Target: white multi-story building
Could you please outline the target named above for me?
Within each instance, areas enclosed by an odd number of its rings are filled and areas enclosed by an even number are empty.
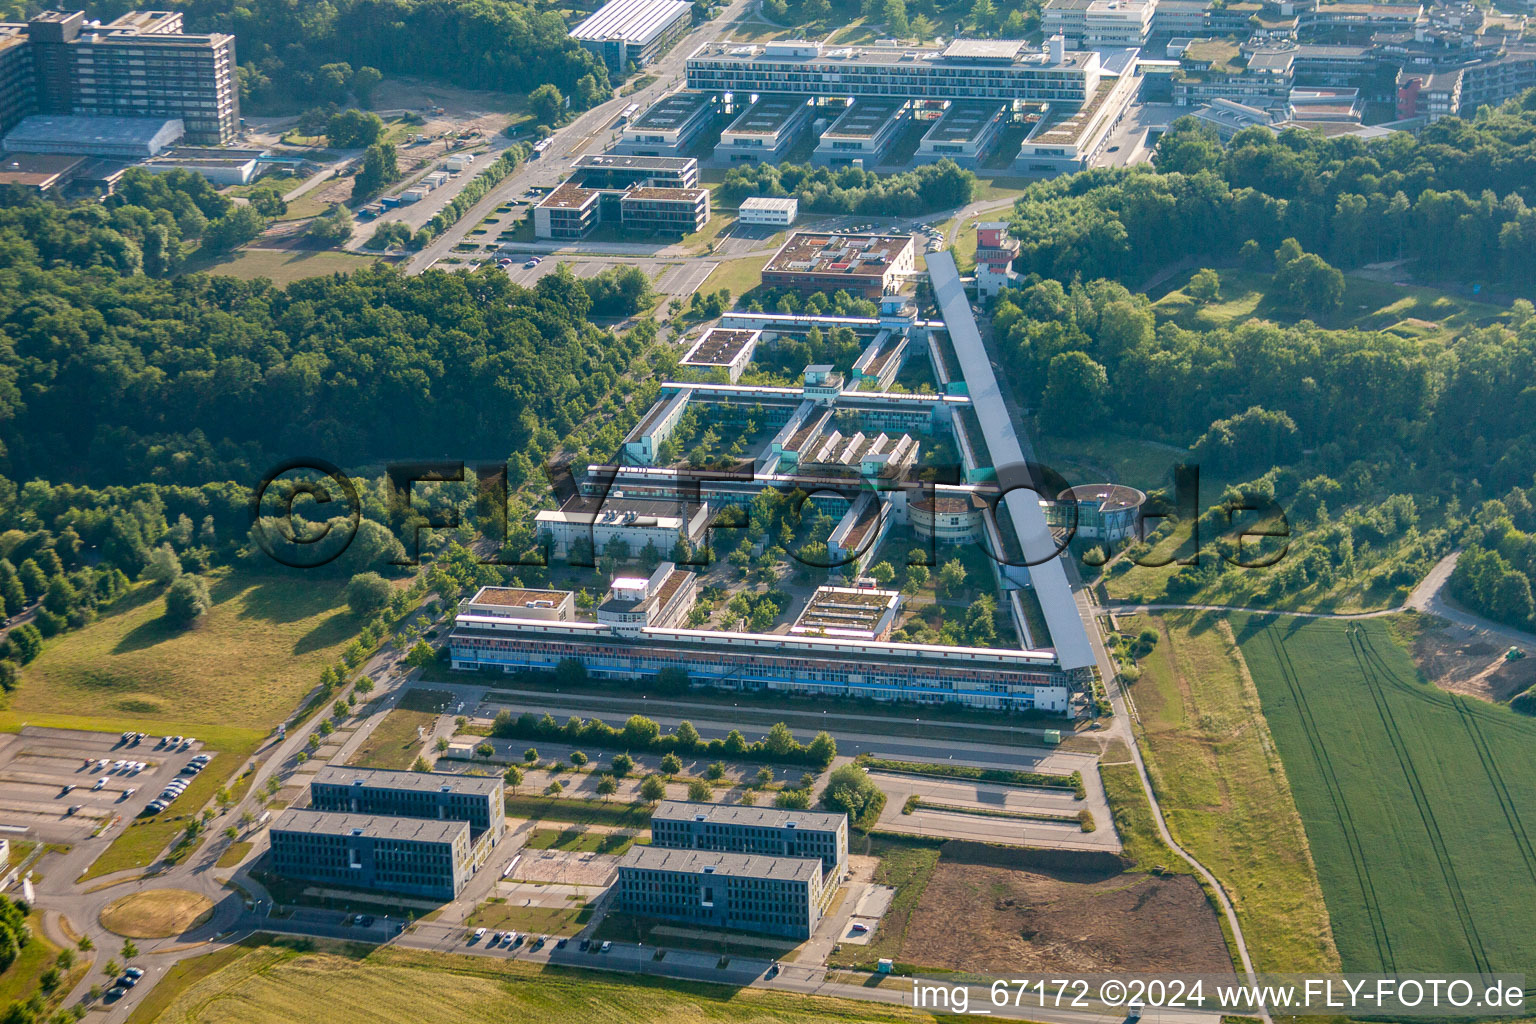
[[[742,201],[738,214],[738,221],[744,224],[783,227],[792,226],[798,214],[798,200],[792,197],[751,197]]]

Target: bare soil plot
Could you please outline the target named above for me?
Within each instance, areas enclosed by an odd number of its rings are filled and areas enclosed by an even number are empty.
[[[1427,680],[1444,690],[1493,702],[1504,702],[1536,684],[1536,656],[1514,661],[1503,660],[1508,647],[1496,638],[1433,616],[1404,616],[1395,622],[1395,627],[1406,639],[1414,661]]]
[[[1199,885],[1190,877],[1125,872],[1114,857],[1086,855],[1040,856],[968,844],[947,843],[907,928],[899,959],[915,964],[956,970],[1101,972],[1108,971],[1226,973],[1232,965],[1217,919]]]

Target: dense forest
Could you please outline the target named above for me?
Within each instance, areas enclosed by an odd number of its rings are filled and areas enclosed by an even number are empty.
[[[1023,242],[1019,269],[1059,279],[1109,277],[1136,286],[1154,271],[1190,255],[1214,261],[1273,250],[1292,237],[1306,250],[1343,267],[1410,257],[1425,276],[1468,282],[1495,282],[1529,295],[1536,282],[1536,138],[1536,90],[1469,121],[1451,117],[1426,127],[1417,138],[1402,131],[1372,142],[1293,129],[1277,136],[1265,128],[1244,129],[1224,147],[1192,117],[1178,120],[1157,144],[1155,169],[1099,169],[1034,185],[1015,206],[1013,234]]]
[[[62,206],[10,192],[0,195],[0,468],[9,477],[112,483],[253,480],[277,458],[310,452],[344,465],[384,457],[523,451],[536,463],[611,391],[646,340],[638,334],[615,337],[590,325],[588,292],[570,275],[549,275],[531,290],[515,286],[503,275],[427,274],[409,278],[387,268],[301,281],[288,287],[195,275],[165,280],[146,275],[150,253],[176,239],[176,210],[160,206],[82,204]]]
[[[429,76],[466,88],[522,93],[537,83],[553,83],[565,96],[592,95],[578,85],[584,76],[592,76],[597,88],[607,91],[609,84],[605,64],[569,38],[564,19],[554,10],[512,0],[268,0],[256,4],[225,0],[186,0],[176,6],[185,12],[189,31],[223,31],[235,34],[243,99],[258,109],[283,105],[313,106],[316,102],[343,102],[355,68],[370,67],[388,74]],[[91,15],[105,19],[136,7],[132,0],[106,0],[91,7]]]
[[[833,214],[849,213],[876,216],[913,215],[963,206],[971,201],[976,183],[976,176],[947,159],[900,173],[884,176],[853,167],[839,169],[788,164],[753,164],[727,170],[722,191],[723,198],[736,203],[750,196],[794,196],[803,211]]]

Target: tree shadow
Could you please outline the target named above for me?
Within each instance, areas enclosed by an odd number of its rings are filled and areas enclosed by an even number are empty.
[[[341,644],[350,640],[358,634],[361,624],[357,616],[348,611],[343,610],[329,617],[296,642],[293,648],[294,655],[301,655]]]
[[[135,627],[122,637],[112,649],[112,654],[123,654],[152,647],[182,634],[186,630],[170,622],[163,614],[149,619]]]

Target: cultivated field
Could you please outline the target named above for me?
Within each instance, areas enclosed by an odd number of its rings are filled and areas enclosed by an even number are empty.
[[[1150,624],[1162,640],[1141,662],[1144,674],[1131,690],[1144,731],[1149,767],[1175,838],[1218,876],[1234,902],[1258,968],[1275,971],[1338,970],[1339,963],[1317,874],[1285,771],[1264,718],[1259,698],[1226,622],[1212,614],[1182,613],[1126,619],[1120,628],[1133,635]]]
[[[164,601],[154,588],[142,586],[100,620],[48,642],[42,655],[22,672],[22,683],[10,702],[15,716],[36,721],[36,715],[84,716],[121,720],[122,726],[154,731],[157,724],[231,727],[268,731],[288,715],[317,682],[322,667],[333,662],[361,625],[341,599],[345,580],[264,576],[234,572],[215,575],[210,586],[215,605],[192,629],[175,629],[163,621]]]
[[[1536,721],[1478,701],[1444,693],[1422,681],[1383,619],[1355,623],[1236,615],[1233,627],[1258,689],[1310,840],[1345,971],[1521,971],[1536,961],[1536,939],[1526,925],[1536,908],[1536,768],[1529,754],[1536,745]]]
[[[290,1024],[295,1020],[368,1021],[384,1024],[417,1024],[425,1018],[439,1024],[503,1024],[508,1021],[537,1021],[541,1024],[588,1024],[595,1021],[622,1021],[628,1024],[821,1024],[828,1021],[929,1022],[932,1016],[892,1007],[799,995],[674,982],[621,981],[589,971],[538,968],[499,959],[440,955],[383,948],[362,958],[261,946],[245,955],[213,954],[204,970],[191,970],[162,982],[129,1019],[132,1024]]]

